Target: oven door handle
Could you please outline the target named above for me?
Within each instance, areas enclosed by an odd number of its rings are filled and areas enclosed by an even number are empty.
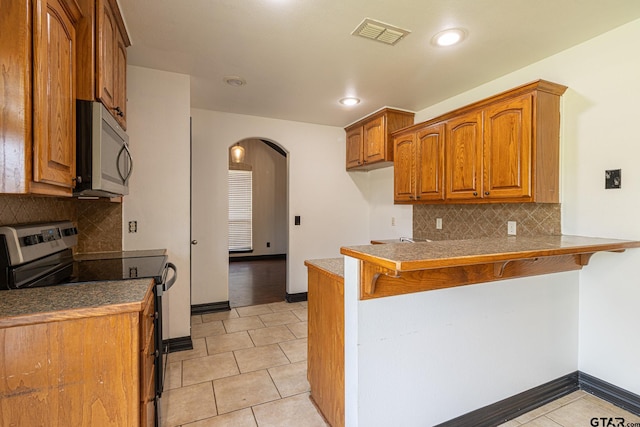
[[[164,291],[168,291],[173,285],[175,282],[177,278],[177,268],[173,263],[169,262],[166,265],[168,269],[173,270],[173,274],[171,278],[170,279],[165,281],[163,288]]]

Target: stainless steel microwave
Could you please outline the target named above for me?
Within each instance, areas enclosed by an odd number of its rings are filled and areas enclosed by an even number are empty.
[[[133,161],[128,145],[129,137],[101,102],[93,101],[76,100],[76,170],[77,174],[74,195],[82,196],[112,197],[125,195],[129,194],[128,183],[133,169]]]

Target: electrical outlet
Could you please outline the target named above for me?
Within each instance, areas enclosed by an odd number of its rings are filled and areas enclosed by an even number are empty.
[[[436,229],[442,229],[442,218],[436,218]]]
[[[136,233],[137,231],[137,221],[129,221],[128,225],[129,233]]]
[[[508,221],[507,224],[507,234],[510,235],[516,235],[516,221]]]
[[[396,226],[396,219],[395,217],[391,217],[391,226]]]

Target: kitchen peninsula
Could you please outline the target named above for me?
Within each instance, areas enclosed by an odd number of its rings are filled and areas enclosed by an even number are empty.
[[[578,385],[573,379],[578,368],[578,273],[597,252],[620,252],[640,246],[640,242],[572,236],[542,236],[538,237],[515,237],[343,247],[344,265],[342,271],[335,260],[308,261],[309,275],[309,375],[312,397],[334,426],[436,425],[546,384],[550,384],[546,397],[559,397]],[[326,395],[317,396],[318,384],[323,382],[322,372],[331,372],[343,362],[344,391],[333,395],[345,399],[329,409],[343,408],[343,414],[325,414]],[[344,360],[338,362],[313,356],[320,349],[313,329],[323,321],[342,331],[333,341],[343,340],[344,351],[333,352]],[[325,287],[332,297],[341,301],[326,302]],[[322,363],[324,370],[313,367],[312,363]],[[335,314],[335,307],[343,307],[342,313]],[[345,324],[335,326],[342,315]],[[323,304],[314,303],[315,298],[323,298]],[[331,307],[332,313],[323,312],[323,307]]]

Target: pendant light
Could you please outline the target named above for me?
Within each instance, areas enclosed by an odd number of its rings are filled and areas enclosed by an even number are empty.
[[[245,149],[237,143],[230,149],[231,158],[232,162],[237,163],[242,163],[244,159],[245,153]]]

